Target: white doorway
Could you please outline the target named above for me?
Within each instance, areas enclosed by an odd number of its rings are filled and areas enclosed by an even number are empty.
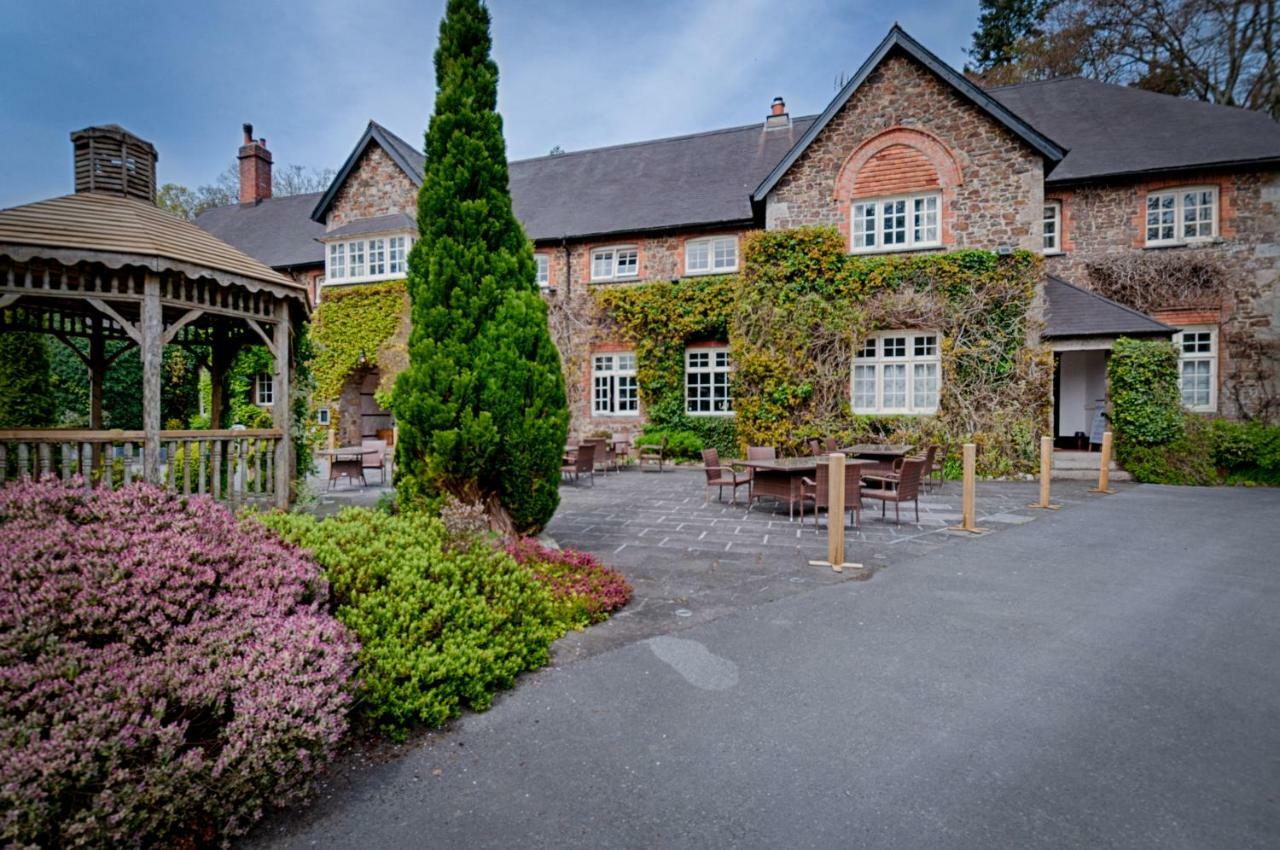
[[[1078,434],[1091,435],[1097,412],[1105,410],[1107,390],[1106,371],[1107,351],[1103,349],[1071,350],[1059,352],[1058,361],[1058,376],[1056,418],[1057,438],[1068,440]]]

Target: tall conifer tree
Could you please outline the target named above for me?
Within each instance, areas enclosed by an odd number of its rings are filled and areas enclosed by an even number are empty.
[[[392,400],[399,427],[397,486],[404,501],[446,493],[485,505],[495,529],[529,531],[542,527],[558,505],[559,466],[569,421],[559,355],[550,337],[546,306],[538,293],[531,245],[512,210],[502,121],[496,110],[498,70],[491,57],[490,16],[481,0],[449,0],[434,59],[437,83],[435,109],[426,134],[426,165],[417,214],[420,237],[409,256],[408,285],[412,301],[408,367],[397,379]]]

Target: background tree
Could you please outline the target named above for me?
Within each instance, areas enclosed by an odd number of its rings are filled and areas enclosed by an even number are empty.
[[[51,378],[50,363],[45,339],[42,335],[17,332],[0,333],[0,428],[42,427],[54,424],[56,415],[55,404],[51,392]]]
[[[403,501],[449,493],[462,500],[483,504],[496,530],[536,531],[551,517],[558,503],[559,466],[569,419],[559,356],[549,334],[546,306],[537,291],[531,245],[512,210],[502,121],[496,110],[498,70],[491,57],[490,16],[480,0],[449,0],[434,59],[437,84],[435,109],[427,131],[425,176],[418,200],[419,239],[410,253],[408,276],[412,320],[408,368],[397,377],[392,403],[399,427],[397,485]]]
[[[1280,20],[1276,0],[1042,0],[985,0],[970,55],[974,63],[967,69],[987,86],[1069,75],[1078,75],[1211,102],[1265,111],[1280,119],[1280,58],[1277,54]]]
[[[239,167],[237,162],[232,162],[211,183],[200,186],[194,190],[180,184],[164,183],[157,192],[157,205],[187,220],[192,220],[201,213],[211,208],[239,203]],[[272,197],[282,197],[322,191],[331,183],[336,173],[332,168],[317,169],[295,164],[288,164],[272,170]]]

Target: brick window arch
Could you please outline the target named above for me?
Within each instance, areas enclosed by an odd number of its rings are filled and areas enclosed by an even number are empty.
[[[848,245],[853,248],[851,233],[851,208],[856,200],[936,193],[940,195],[940,243],[945,247],[953,242],[953,217],[951,209],[956,190],[961,181],[961,171],[951,151],[940,141],[929,133],[914,128],[894,127],[865,140],[846,159],[835,180],[834,197],[840,211],[840,227]]]

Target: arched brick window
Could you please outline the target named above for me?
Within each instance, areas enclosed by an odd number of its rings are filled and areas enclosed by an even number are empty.
[[[938,139],[924,131],[896,126],[865,141],[848,157],[837,176],[834,195],[841,214],[841,228],[851,251],[862,252],[907,250],[952,244],[953,221],[950,210],[960,178],[960,170],[952,154]]]

